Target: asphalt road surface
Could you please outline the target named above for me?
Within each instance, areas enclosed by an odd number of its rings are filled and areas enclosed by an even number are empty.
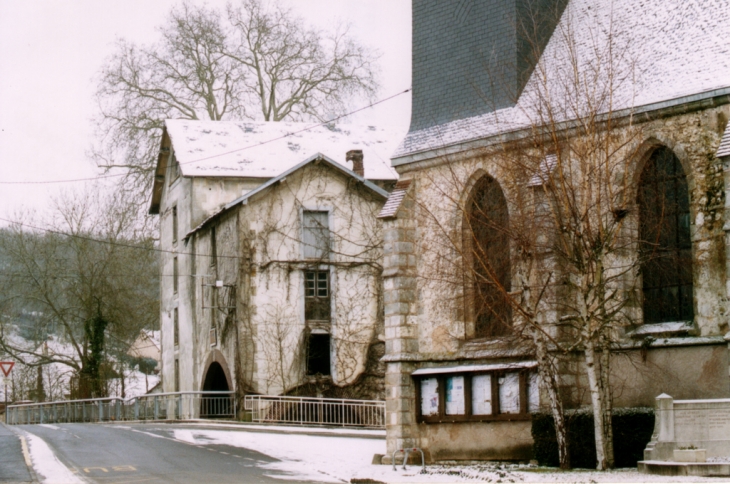
[[[252,450],[224,445],[196,445],[176,440],[172,436],[173,425],[140,425],[59,424],[52,426],[18,426],[24,430],[41,437],[52,449],[60,461],[72,471],[88,482],[103,483],[160,483],[164,482],[183,483],[268,483],[303,482],[291,480],[291,476],[269,469],[262,469],[260,465],[277,461],[270,457]]]
[[[32,478],[29,472],[24,459],[21,448],[21,442],[18,436],[12,432],[6,425],[0,425],[0,482],[31,482]]]

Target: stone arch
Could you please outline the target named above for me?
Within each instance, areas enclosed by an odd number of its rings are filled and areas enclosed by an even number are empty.
[[[205,370],[202,377],[199,387],[201,391],[208,390],[233,390],[233,382],[228,365],[224,356],[218,349],[214,349],[209,354],[204,366]],[[205,388],[212,386],[219,388]],[[221,388],[225,384],[226,388]]]
[[[687,180],[690,199],[695,183],[693,170],[688,156],[682,144],[676,142],[672,139],[659,133],[654,133],[643,141],[635,151],[634,155],[628,165],[628,169],[631,170],[631,185],[634,189],[629,200],[633,203],[636,199],[638,186],[640,178],[648,161],[649,161],[656,150],[665,147],[669,149],[675,154],[681,165]],[[692,213],[693,218],[696,214]]]

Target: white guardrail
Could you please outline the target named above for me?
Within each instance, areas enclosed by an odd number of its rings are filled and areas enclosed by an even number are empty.
[[[231,391],[206,391],[202,392],[180,392],[151,394],[128,399],[110,398],[32,403],[7,406],[6,423],[11,425],[140,420],[236,419],[237,415],[236,395]],[[385,401],[282,396],[260,395],[246,395],[244,401],[244,410],[250,413],[251,421],[259,423],[278,423],[304,425],[319,425],[345,427],[385,428]]]
[[[224,418],[233,419],[236,415],[236,399],[233,391],[206,391],[204,392],[187,392],[159,393],[130,398],[126,400],[119,398],[104,398],[9,405],[6,410],[6,423],[12,425],[54,423],[89,422],[132,420],[161,420],[168,419],[181,420],[215,418]]]
[[[262,423],[284,423],[306,425],[314,424],[347,427],[385,428],[385,401],[320,398],[283,396],[255,395],[246,395],[244,399],[244,410],[251,412],[252,421]]]

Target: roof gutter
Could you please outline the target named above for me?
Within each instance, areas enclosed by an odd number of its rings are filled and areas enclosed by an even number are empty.
[[[644,122],[652,120],[724,105],[730,103],[730,86],[710,91],[676,98],[632,108],[627,108],[604,114],[603,118],[621,119],[633,116],[640,122]],[[533,126],[532,125],[488,135],[482,138],[475,138],[423,150],[417,150],[410,153],[392,158],[392,163],[394,167],[406,165],[441,157],[494,146],[500,143],[516,141],[527,139],[531,135]],[[567,131],[577,126],[578,120],[569,120],[557,124],[557,131]]]

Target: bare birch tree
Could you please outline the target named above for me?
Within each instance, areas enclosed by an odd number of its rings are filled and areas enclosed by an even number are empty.
[[[639,316],[636,307],[642,264],[657,255],[666,215],[674,211],[660,195],[645,203],[657,210],[656,225],[640,235],[637,196],[639,178],[636,173],[642,138],[642,124],[631,115],[632,97],[639,74],[622,38],[614,35],[612,24],[591,24],[588,32],[576,33],[567,12],[550,40],[559,46],[544,56],[537,41],[530,55],[539,60],[514,108],[492,113],[493,134],[509,132],[487,148],[476,150],[468,157],[442,156],[441,163],[419,175],[415,198],[423,233],[432,237],[420,245],[423,256],[435,270],[422,275],[424,286],[451,286],[438,303],[464,324],[450,329],[453,341],[481,338],[509,340],[509,348],[519,347],[536,355],[543,389],[555,421],[561,467],[568,467],[567,438],[563,413],[561,361],[582,360],[593,412],[598,469],[613,468],[611,353],[627,327],[636,324]]]

